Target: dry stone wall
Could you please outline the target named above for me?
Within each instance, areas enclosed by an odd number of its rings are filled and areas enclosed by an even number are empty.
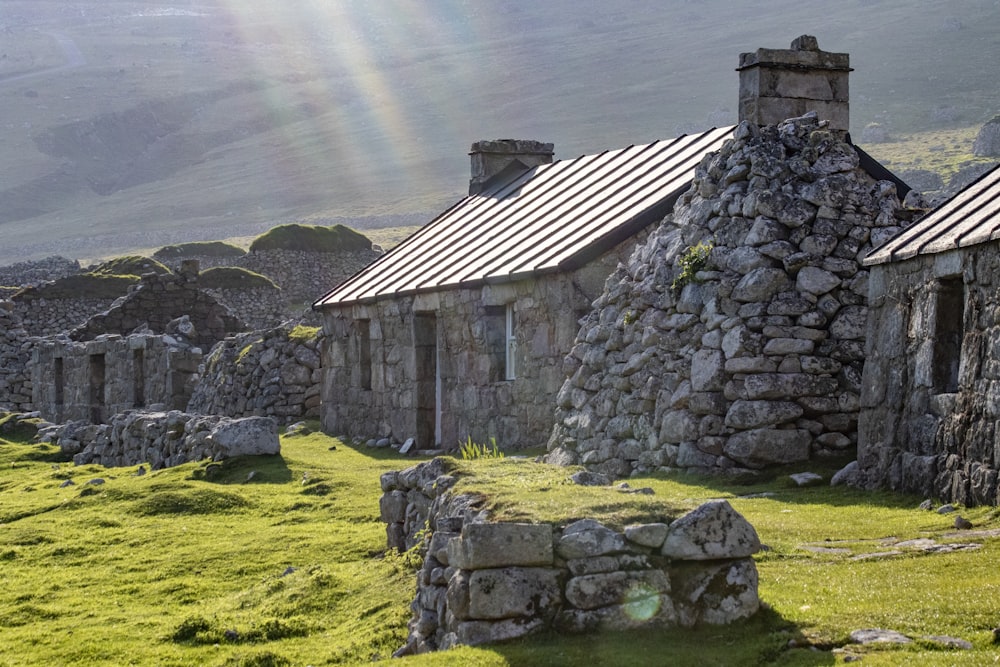
[[[280,327],[230,337],[217,344],[205,358],[199,370],[198,384],[186,409],[193,413],[226,415],[231,417],[256,416],[270,416],[283,423],[319,417],[321,380],[320,355],[321,340],[319,332],[303,328]]]
[[[30,338],[11,302],[7,301],[0,301],[0,408],[16,412],[29,412],[35,409],[32,399],[33,385],[28,364],[32,357],[35,340]]]
[[[567,361],[570,372],[557,397],[557,419],[549,443],[549,461],[582,464],[614,476],[668,469],[755,469],[848,449],[855,445],[867,314],[868,271],[859,264],[869,251],[901,230],[900,205],[894,183],[875,180],[861,168],[857,151],[811,115],[762,128],[743,121],[720,151],[704,157],[690,189],[650,238],[614,273],[586,319]],[[702,263],[697,255],[698,246],[707,251]]]
[[[616,531],[588,518],[560,526],[545,524],[493,523],[477,507],[475,498],[450,492],[455,481],[439,458],[403,471],[387,473],[382,478],[381,519],[386,522],[389,548],[420,548],[425,556],[419,573],[408,640],[398,655],[503,641],[545,630],[569,633],[729,623],[753,615],[759,608],[757,569],[751,557],[761,546],[756,530],[725,501],[711,501],[675,521],[628,526],[624,531]]]
[[[250,329],[256,330],[276,327],[287,318],[287,308],[282,290],[264,287],[245,289],[205,289],[204,291],[229,308],[232,313]]]
[[[264,250],[251,252],[235,260],[232,264],[267,276],[280,286],[286,303],[297,304],[311,304],[324,294],[365,267],[382,254],[375,250],[344,252],[313,252],[289,250]]]
[[[153,470],[206,459],[217,461],[241,455],[274,455],[280,453],[277,423],[268,418],[229,419],[225,417],[186,414],[179,411],[160,412],[131,411],[114,415],[108,424],[93,424],[83,421],[72,422],[40,431],[41,438],[59,445],[64,455],[72,456],[75,465],[98,464],[108,467],[117,467],[148,464]]]
[[[31,376],[32,400],[35,407],[47,420],[58,423],[79,420],[100,423],[116,414],[139,408],[157,406],[161,409],[183,409],[191,396],[195,374],[202,355],[188,344],[170,335],[134,334],[129,336],[105,335],[91,341],[75,342],[64,337],[36,339],[28,369]]]
[[[18,263],[0,267],[0,286],[19,287],[34,285],[64,277],[80,273],[82,269],[78,261],[59,256],[52,256],[44,259]]]
[[[171,323],[181,317],[187,317],[190,325],[184,335],[194,344],[207,348],[231,333],[246,330],[246,325],[233,315],[227,307],[198,287],[196,266],[189,271],[183,271],[179,274],[145,274],[139,284],[105,311],[93,316],[68,334],[75,340],[89,340],[103,334],[126,335],[142,327],[157,333],[167,333]]]
[[[115,302],[116,298],[41,298],[19,294],[14,300],[16,309],[30,335],[39,336],[50,336],[67,332],[83,325],[93,316],[109,309]]]
[[[852,482],[866,488],[887,488],[966,505],[1000,505],[1000,450],[997,446],[997,426],[1000,420],[1000,266],[996,263],[1000,245],[996,241],[871,267],[871,305],[860,417],[858,459]]]

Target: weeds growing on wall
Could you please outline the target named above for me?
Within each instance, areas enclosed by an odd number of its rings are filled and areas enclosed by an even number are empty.
[[[698,244],[688,247],[678,259],[680,270],[679,274],[675,277],[671,285],[672,289],[680,291],[684,286],[697,280],[696,274],[704,268],[713,248],[713,244],[709,242],[699,242]]]

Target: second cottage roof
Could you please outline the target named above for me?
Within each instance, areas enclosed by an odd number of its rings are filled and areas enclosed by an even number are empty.
[[[559,161],[525,170],[518,162],[495,176],[480,193],[464,198],[373,263],[319,299],[313,308],[371,301],[410,294],[516,280],[552,272],[574,270],[666,215],[693,178],[694,170],[705,154],[719,149],[732,132],[732,126],[698,134]]]

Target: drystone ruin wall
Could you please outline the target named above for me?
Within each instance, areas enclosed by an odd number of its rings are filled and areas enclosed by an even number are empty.
[[[204,289],[204,291],[229,308],[232,313],[250,329],[256,330],[276,327],[288,317],[288,310],[282,290],[268,287],[261,287],[248,289]]]
[[[316,252],[284,250],[251,251],[231,264],[268,276],[281,287],[286,303],[308,305],[328,291],[365,267],[381,255],[375,250],[347,252]]]
[[[234,420],[219,416],[192,415],[177,411],[163,412],[132,411],[114,415],[107,424],[91,424],[85,421],[75,421],[41,430],[39,434],[42,439],[57,444],[65,455],[72,456],[75,465],[98,464],[108,467],[119,467],[147,464],[154,470],[209,459],[213,461],[244,455],[272,455],[281,453],[277,425],[272,419],[255,417]]]
[[[23,298],[19,297],[14,299],[15,309],[22,320],[25,328],[31,336],[51,336],[67,332],[83,325],[94,315],[108,310],[115,302],[116,298]]]
[[[867,314],[868,272],[860,263],[869,251],[901,230],[896,185],[877,181],[859,167],[859,153],[810,114],[772,127],[740,123],[732,140],[700,163],[691,187],[672,213],[613,275],[585,321],[567,361],[569,376],[558,395],[557,419],[549,443],[549,461],[581,464],[615,476],[665,469],[755,469],[845,450],[855,445]],[[707,251],[703,263],[696,257],[699,244]]]
[[[6,301],[0,301],[0,409],[22,412],[30,412],[34,410],[32,399],[33,385],[28,364],[32,357],[35,341],[28,336],[19,316],[14,310],[13,303]]]
[[[65,338],[37,339],[29,368],[32,380],[34,406],[47,420],[58,423],[80,420],[96,423],[105,422],[114,415],[132,410],[149,408],[162,410],[183,409],[191,396],[196,371],[202,357],[201,353],[169,336],[146,334],[134,334],[127,336],[105,335],[91,341],[75,342]]]
[[[48,281],[80,273],[82,269],[78,261],[58,256],[52,256],[44,259],[18,263],[0,267],[0,286],[9,287],[20,287],[36,285]]]
[[[270,416],[283,423],[319,417],[321,380],[320,359],[321,340],[319,333],[303,327],[291,329],[279,327],[271,330],[253,332],[230,337],[218,343],[204,359],[199,371],[198,382],[187,408],[189,412],[225,415],[232,417],[257,416]]]
[[[226,306],[197,287],[197,271],[195,266],[191,271],[178,274],[145,274],[140,283],[125,296],[115,302],[112,307],[91,317],[86,323],[70,332],[69,336],[75,340],[89,340],[104,334],[115,334],[124,335],[144,326],[157,333],[165,333],[177,318],[186,317],[190,323],[189,342],[207,349],[230,333],[245,330],[247,326],[235,317]]]
[[[997,426],[1000,422],[1000,288],[999,243],[993,242],[872,267],[872,314],[869,325],[859,430],[858,469],[854,483],[865,488],[887,488],[966,505],[1000,505],[1000,450],[997,446]]]
[[[546,630],[569,633],[727,623],[751,616],[759,609],[757,570],[751,556],[761,547],[755,529],[725,501],[711,501],[673,522],[632,525],[620,533],[588,518],[559,527],[546,524],[494,523],[477,507],[475,498],[450,492],[455,482],[440,458],[382,477],[381,519],[387,523],[388,547],[403,550],[417,546],[425,555],[418,576],[407,643],[396,655],[442,650],[458,645],[475,645],[511,639]]]

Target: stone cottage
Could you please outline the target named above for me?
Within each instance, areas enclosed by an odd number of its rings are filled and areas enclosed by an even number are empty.
[[[861,264],[870,251],[901,231],[909,214],[899,206],[907,187],[849,141],[847,95],[848,55],[820,51],[814,37],[802,36],[788,50],[762,49],[740,57],[740,123],[730,141],[700,161],[692,185],[673,210],[612,276],[584,322],[567,362],[569,374],[557,397],[557,419],[549,442],[550,462],[579,463],[614,476],[680,468],[703,471],[748,470],[851,451],[856,442],[867,315],[868,271]]]
[[[1000,410],[1000,268],[1000,167],[993,169],[864,260],[870,271],[870,313],[860,413],[857,484],[870,488],[885,487],[964,504],[1000,504],[997,485],[1000,456],[997,439]]]
[[[728,128],[553,163],[553,144],[516,140],[480,141],[471,146],[472,176],[468,195],[404,242],[313,304],[323,314],[326,339],[323,391],[323,425],[328,432],[366,438],[414,439],[419,448],[454,447],[468,438],[483,444],[493,437],[503,449],[544,443],[551,428],[554,399],[563,379],[563,361],[579,328],[578,320],[601,290],[607,276],[629,253],[648,226],[661,219],[688,184],[702,156],[720,147],[732,130]]]

